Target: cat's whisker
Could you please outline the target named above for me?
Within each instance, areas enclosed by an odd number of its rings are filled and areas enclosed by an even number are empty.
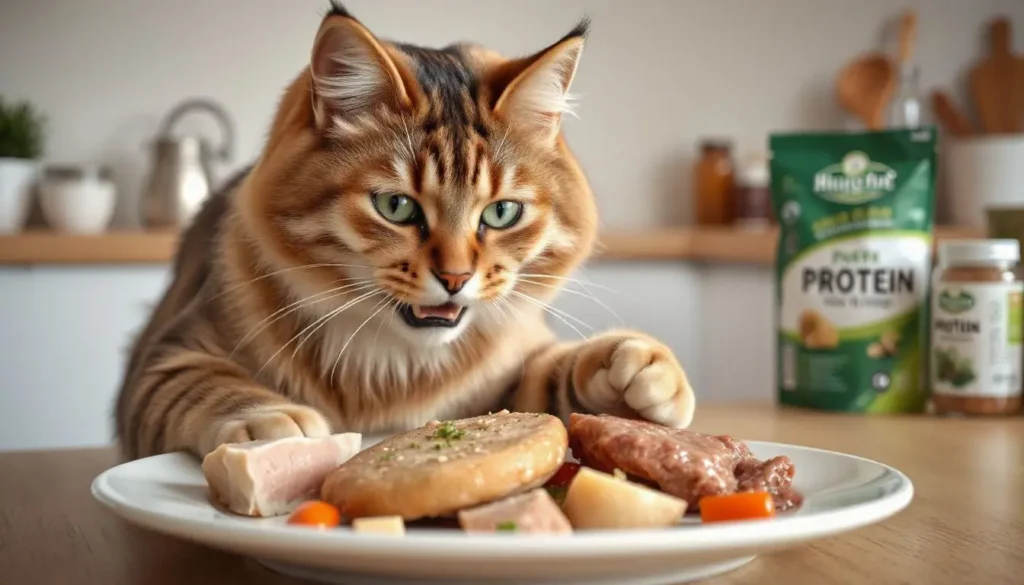
[[[369,265],[341,264],[333,263],[315,263],[298,266],[290,267],[273,271],[269,273],[258,276],[247,281],[234,284],[226,287],[205,302],[209,302],[225,294],[242,287],[250,285],[258,281],[291,271],[327,267],[347,267],[377,269],[381,267]],[[347,279],[340,279],[332,282],[340,282]]]
[[[301,347],[329,321],[342,312],[375,294],[383,292],[374,285],[368,285],[374,289],[369,292],[361,294],[360,296],[347,302],[337,309],[315,321],[314,324],[319,323],[310,333],[301,339],[295,348],[292,355],[292,360],[296,356]],[[365,290],[363,287],[360,291]]]
[[[553,275],[530,274],[524,273],[518,273],[515,278],[520,278],[524,277],[528,279],[550,279],[560,281],[564,281],[568,283],[574,283],[585,287],[589,286],[607,291],[611,293],[624,294],[614,289],[585,280],[570,278],[572,277],[560,277]]]
[[[510,315],[515,318],[519,318],[520,314],[516,308],[507,298],[503,297],[497,297],[503,307],[508,309]]]
[[[373,342],[371,345],[376,346],[377,341],[382,327],[385,322],[385,318],[381,318],[380,322],[376,331]],[[388,298],[386,307],[392,305],[398,301],[393,298]],[[393,319],[394,312],[392,312],[392,317]]]
[[[579,335],[582,339],[586,339],[587,337],[567,320],[553,310],[554,309],[544,303],[517,291],[512,290],[511,293],[522,298],[527,301],[539,307],[561,321]],[[576,318],[566,314],[566,316],[578,321]],[[579,322],[584,325],[590,327],[581,321]]]
[[[378,288],[362,295],[338,308],[331,311],[326,315],[316,320],[304,328],[280,347],[257,371],[255,377],[258,377],[263,370],[289,345],[308,331],[316,325],[316,329],[309,335],[311,335],[325,323],[332,318],[356,303],[368,297],[381,292]]]
[[[370,283],[369,279],[341,279],[345,280],[358,280],[358,282],[337,287],[308,296],[279,309],[253,326],[250,330],[234,347],[229,357],[233,357],[240,347],[257,336],[274,323],[288,315],[307,306],[317,303],[328,301],[343,295],[344,291]],[[317,300],[312,300],[326,295],[331,295]]]
[[[541,300],[520,291],[512,290],[509,292],[525,299],[537,305],[554,314],[558,314],[592,331],[596,328],[565,311],[555,307]]]
[[[535,281],[527,278],[518,278],[519,281],[534,285],[562,291],[567,293],[576,295],[591,300],[610,313],[620,324],[624,323],[623,319],[612,309],[588,291],[584,292],[579,291],[562,286],[553,285]]]
[[[353,332],[346,341],[339,352],[338,356],[335,361],[330,374],[330,380],[333,382],[335,378],[335,371],[346,349],[354,338],[365,325],[388,306],[389,299],[386,298],[373,307],[377,309],[359,325]]]

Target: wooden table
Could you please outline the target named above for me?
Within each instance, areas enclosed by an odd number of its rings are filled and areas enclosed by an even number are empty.
[[[884,523],[785,552],[763,556],[735,572],[704,582],[708,585],[780,584],[791,585],[862,584],[985,585],[1024,584],[1024,418],[977,420],[906,417],[867,418],[775,409],[769,406],[700,406],[695,430],[730,433],[746,438],[794,443],[857,454],[895,466],[908,474],[916,486],[916,497],[908,509]],[[118,461],[113,449],[0,453],[0,583],[7,585],[37,585],[212,584],[279,585],[299,583],[269,572],[250,560],[136,528],[116,518],[92,500],[88,489],[94,476]]]

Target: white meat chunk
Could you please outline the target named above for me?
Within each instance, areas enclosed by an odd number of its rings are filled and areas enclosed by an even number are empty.
[[[460,525],[465,532],[498,532],[564,534],[573,532],[570,523],[559,507],[544,488],[539,488],[474,508],[459,511],[458,516]]]
[[[267,517],[290,513],[302,502],[319,497],[320,490],[327,475],[361,450],[361,433],[343,433],[321,438],[298,437],[233,444],[223,444],[204,458],[202,468],[214,498],[236,514]]]

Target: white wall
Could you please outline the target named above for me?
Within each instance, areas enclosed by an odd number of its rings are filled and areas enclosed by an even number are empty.
[[[438,46],[462,39],[480,41],[508,54],[533,52],[563,35],[583,13],[592,16],[595,25],[573,89],[582,95],[579,120],[567,121],[567,134],[594,183],[607,225],[635,227],[689,220],[689,165],[699,137],[710,135],[733,137],[743,151],[764,147],[766,132],[779,129],[843,127],[845,122],[832,97],[832,81],[839,66],[859,52],[879,45],[883,25],[907,5],[920,9],[917,59],[922,69],[922,87],[951,86],[983,49],[982,24],[998,12],[1013,16],[1018,31],[1024,31],[1024,1],[1008,0],[694,0],[348,0],[350,10],[381,36]],[[34,100],[50,117],[50,158],[62,160],[98,160],[114,164],[122,187],[121,223],[135,221],[134,198],[147,164],[146,148],[164,115],[184,96],[205,95],[222,102],[236,118],[239,137],[237,167],[257,155],[279,93],[305,63],[326,0],[10,0],[0,4],[0,95]],[[213,133],[214,127],[196,119],[194,128]],[[1017,47],[1024,47],[1024,32],[1017,33]]]
[[[909,5],[920,10],[917,60],[922,68],[922,88],[961,86],[964,68],[983,51],[982,24],[999,12],[1011,16],[1018,31],[1024,31],[1024,3],[1019,0],[917,0],[894,4],[880,0],[348,0],[350,9],[381,36],[434,45],[465,39],[482,42],[508,54],[528,53],[563,35],[583,13],[594,18],[594,28],[574,89],[583,96],[579,119],[565,122],[569,138],[592,180],[607,227],[640,227],[689,221],[689,166],[698,139],[710,135],[732,137],[741,153],[764,146],[766,132],[783,129],[844,127],[847,122],[832,100],[831,85],[836,69],[853,55],[880,43],[882,23]],[[238,157],[223,173],[248,162],[258,151],[280,91],[303,65],[326,0],[9,0],[0,2],[0,96],[33,99],[50,118],[48,159],[97,161],[114,165],[122,195],[117,221],[121,226],[135,223],[135,198],[148,164],[147,146],[164,114],[183,98],[200,94],[221,101],[235,117],[238,134]],[[120,375],[122,349],[165,280],[165,268],[122,267],[98,269],[0,268],[0,449],[104,443],[110,435],[108,413]],[[666,340],[679,354],[702,398],[768,397],[772,394],[771,271],[763,268],[713,268],[674,263],[596,264],[586,271],[590,279],[619,293],[591,289],[631,327],[647,330]],[[599,330],[618,321],[587,299],[564,294],[558,305]],[[194,119],[184,129],[214,133],[212,124]]]

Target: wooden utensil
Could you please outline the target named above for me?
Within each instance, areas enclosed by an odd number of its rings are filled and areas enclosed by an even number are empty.
[[[842,69],[836,81],[836,97],[842,107],[860,119],[871,130],[881,129],[884,121],[884,114],[894,92],[896,75],[894,64],[888,56],[880,53],[866,53]]]
[[[1014,112],[1014,97],[1018,65],[1017,61],[1011,52],[1010,37],[1010,24],[1007,18],[999,18],[992,22],[989,27],[992,43],[989,56],[978,63],[971,71],[969,77],[970,91],[983,130],[988,133],[1007,133],[1015,131],[1018,117]]]
[[[959,138],[967,137],[973,135],[975,131],[972,124],[967,118],[952,102],[948,95],[944,92],[940,90],[935,90],[932,95],[933,109],[944,127],[953,135]]]
[[[908,10],[901,19],[899,33],[899,43],[898,58],[901,65],[906,65],[911,59],[916,38],[917,20],[917,13],[913,10]]]
[[[1024,55],[1017,58],[1014,94],[1012,105],[1012,110],[1016,115],[1013,120],[1015,132],[1024,132]]]

